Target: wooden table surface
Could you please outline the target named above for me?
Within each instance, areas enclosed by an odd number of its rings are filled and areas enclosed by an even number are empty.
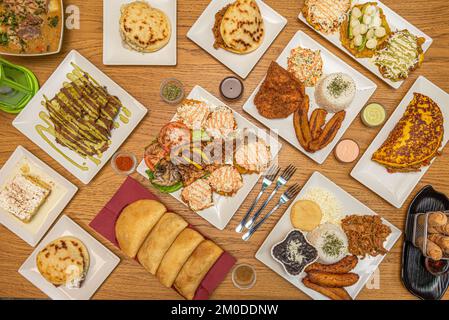
[[[158,132],[159,128],[171,119],[176,108],[162,102],[159,97],[159,85],[164,78],[176,77],[185,84],[187,92],[195,85],[200,85],[219,98],[219,81],[233,73],[188,39],[186,33],[208,4],[209,0],[178,0],[178,65],[174,67],[151,67],[103,66],[102,61],[102,18],[103,6],[100,0],[84,1],[64,0],[65,6],[72,4],[79,6],[81,14],[81,30],[66,30],[61,53],[47,57],[9,59],[33,70],[42,85],[69,51],[75,49],[91,61],[150,110],[146,117],[123,145],[121,150],[128,150],[140,155],[143,149]],[[385,4],[430,36],[435,40],[426,55],[424,65],[411,75],[400,89],[394,90],[300,22],[297,17],[304,2],[296,0],[266,0],[267,4],[288,19],[288,24],[264,55],[244,82],[245,90],[243,99],[229,105],[257,125],[263,126],[242,111],[242,106],[264,75],[271,61],[275,60],[292,37],[298,30],[302,30],[377,84],[378,88],[371,100],[385,104],[389,116],[420,73],[449,93],[449,26],[448,22],[449,8],[444,0],[384,0]],[[177,293],[162,286],[155,277],[145,272],[143,268],[123,255],[107,241],[91,229],[88,224],[125,179],[116,175],[110,166],[106,165],[89,185],[85,186],[12,126],[13,115],[0,113],[0,165],[3,165],[18,145],[22,145],[79,187],[79,191],[64,212],[120,257],[122,261],[93,297],[97,299],[181,299]],[[158,194],[163,202],[236,257],[238,261],[253,264],[257,271],[257,284],[250,290],[242,291],[234,287],[229,274],[213,295],[213,299],[307,299],[309,298],[254,258],[255,253],[284,211],[277,212],[248,243],[242,241],[234,231],[235,226],[254,198],[257,190],[253,191],[224,231],[219,231],[169,195]],[[354,165],[341,165],[331,154],[323,165],[318,165],[284,141],[279,160],[283,167],[293,162],[299,169],[293,180],[303,185],[314,171],[320,171],[376,212],[403,230],[406,209],[414,195],[424,186],[430,184],[443,193],[449,194],[449,157],[445,154],[437,159],[407,200],[402,209],[397,209],[350,177],[349,173]],[[46,298],[44,294],[20,275],[17,270],[34,249],[4,227],[0,225],[0,297],[33,298]],[[380,287],[376,289],[364,288],[358,299],[411,299],[415,298],[402,286],[400,275],[403,237],[386,256],[380,267]],[[358,116],[343,137],[357,140],[363,153],[380,129],[366,129]],[[132,175],[148,187],[149,182],[137,175]]]

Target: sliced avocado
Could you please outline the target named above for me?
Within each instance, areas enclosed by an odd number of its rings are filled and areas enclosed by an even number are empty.
[[[367,41],[368,41],[368,38],[365,36],[361,45],[358,47],[357,48],[358,51],[363,51],[365,49]]]
[[[194,142],[197,141],[210,141],[211,139],[211,137],[204,131],[206,130],[194,130],[192,133],[192,139]]]

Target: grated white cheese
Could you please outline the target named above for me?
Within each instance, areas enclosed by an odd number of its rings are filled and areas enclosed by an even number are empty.
[[[312,201],[316,203],[320,206],[323,216],[321,222],[321,224],[329,222],[333,224],[340,225],[341,221],[344,217],[342,210],[342,205],[340,201],[336,198],[334,194],[326,189],[319,187],[313,187],[308,189],[302,198],[304,200],[308,200]]]
[[[299,241],[297,240],[293,240],[288,243],[287,248],[288,259],[291,261],[297,262],[297,263],[301,264],[304,258],[304,256],[300,254],[300,252],[299,251],[303,244]]]

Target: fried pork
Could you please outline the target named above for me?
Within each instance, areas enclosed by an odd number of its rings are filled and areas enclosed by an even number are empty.
[[[348,237],[349,245],[349,252],[354,255],[364,257],[367,255],[374,257],[387,252],[383,245],[387,238],[391,233],[391,229],[383,223],[380,217],[376,215],[374,216],[366,215],[362,216],[356,215],[351,215],[342,220],[342,227]]]
[[[305,97],[305,87],[295,76],[283,68],[275,62],[272,62],[269,68],[265,79],[261,87],[254,100],[254,102],[260,114],[266,118],[271,119],[275,119],[286,118],[300,107]]]

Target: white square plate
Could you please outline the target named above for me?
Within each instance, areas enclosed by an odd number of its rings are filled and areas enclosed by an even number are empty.
[[[13,122],[13,126],[20,131],[62,165],[66,169],[83,183],[88,184],[106,163],[109,159],[137,126],[147,112],[146,108],[86,59],[74,50],[71,51],[21,113],[17,116]],[[111,135],[111,144],[106,152],[105,151],[101,158],[95,158],[95,162],[89,159],[84,158],[68,148],[58,144],[53,136],[47,133],[43,132],[42,136],[38,133],[37,128],[48,127],[45,121],[41,119],[40,115],[48,115],[47,111],[45,107],[41,105],[44,95],[51,99],[58,93],[62,86],[67,80],[66,75],[73,71],[72,62],[88,73],[101,85],[105,86],[110,94],[116,96],[130,112],[129,123],[124,123],[120,120],[120,115],[124,114],[123,109],[115,122],[120,126],[112,130]]]
[[[443,114],[444,120],[444,138],[442,142],[443,149],[449,139],[449,94],[445,92],[421,75],[413,85],[404,97],[387,122],[360,159],[352,171],[350,175],[383,198],[397,208],[401,208],[407,198],[424,175],[431,165],[422,168],[420,172],[398,173],[388,173],[385,167],[371,160],[373,153],[382,145],[403,115],[407,107],[413,98],[413,93],[421,93],[428,96],[438,104]]]
[[[51,230],[22,265],[18,272],[53,300],[89,300],[119,263],[120,259],[72,220],[68,217],[63,215]],[[38,270],[36,264],[36,257],[39,251],[52,241],[64,236],[72,236],[77,238],[88,248],[90,259],[90,264],[87,275],[80,288],[76,289],[69,289],[64,286],[56,287],[45,279]]]
[[[261,0],[256,0],[261,12],[265,26],[265,35],[262,43],[259,48],[252,52],[247,54],[238,54],[232,53],[223,49],[216,49],[213,47],[214,41],[214,36],[212,31],[215,21],[215,14],[228,4],[233,2],[233,0],[213,0],[204,11],[188,32],[186,36],[242,78],[246,78],[251,71],[287,23],[287,20],[276,12]]]
[[[243,186],[234,196],[230,197],[221,196],[215,193],[213,194],[214,206],[196,213],[209,222],[218,229],[223,230],[240,207],[243,202],[259,180],[261,174],[252,174],[250,175],[243,175]],[[275,137],[271,135],[267,132],[257,127],[236,112],[233,113],[236,120],[238,129],[247,128],[254,131],[258,136],[265,140],[270,147],[272,155],[272,159],[275,159],[282,146]],[[200,86],[195,86],[188,96],[188,99],[205,100],[209,103],[216,106],[227,106]],[[137,168],[138,173],[147,178],[149,178],[145,171],[148,169],[143,160]],[[181,194],[182,190],[170,194],[179,201],[182,202]]]
[[[0,170],[0,189],[20,172],[20,168],[26,163],[30,169],[30,173],[39,177],[44,181],[52,185],[52,190],[49,196],[36,214],[29,223],[24,223],[10,213],[0,207],[0,223],[16,234],[30,245],[34,247],[44,235],[59,215],[77,192],[78,188],[59,174],[54,170],[23,147],[19,145]]]
[[[299,19],[334,45],[347,54],[359,63],[393,88],[398,89],[404,81],[399,81],[395,82],[383,77],[378,68],[372,61],[372,58],[356,58],[341,44],[339,31],[331,35],[327,35],[317,30],[307,22],[302,13],[299,14]],[[417,36],[425,38],[425,42],[422,47],[424,52],[425,53],[429,48],[434,40],[417,28],[395,12],[381,2],[377,0],[378,5],[383,11],[386,17],[392,31],[395,31],[407,29],[412,33]],[[353,1],[353,5],[369,2],[371,0],[360,0],[358,1]]]
[[[346,116],[337,134],[332,142],[323,149],[314,153],[306,152],[299,143],[295,133],[293,122],[293,115],[283,119],[268,119],[260,115],[254,103],[254,99],[260,88],[264,80],[263,79],[243,106],[244,110],[256,119],[271,129],[277,130],[279,135],[292,145],[319,164],[323,163],[348,128],[375,91],[377,87],[377,85],[341,60],[311,38],[301,31],[298,31],[285,48],[276,61],[281,66],[286,69],[287,67],[287,60],[290,55],[290,51],[298,46],[315,50],[320,50],[323,63],[323,75],[338,72],[342,72],[351,76],[355,81],[357,88],[355,98],[350,107],[346,109]],[[315,87],[306,87],[306,92],[310,99],[310,103],[309,118],[313,111],[317,106],[314,97]],[[327,119],[328,121],[334,114],[328,114]]]
[[[349,215],[354,213],[366,215],[377,215],[374,212],[319,172],[314,172],[313,174],[273,229],[259,249],[256,254],[256,258],[266,265],[289,282],[315,300],[324,300],[328,298],[315,291],[303,286],[302,279],[305,275],[305,273],[295,277],[287,274],[283,267],[279,262],[275,261],[271,254],[272,247],[284,239],[289,232],[294,229],[290,220],[291,206],[307,192],[309,188],[318,187],[326,189],[335,195],[342,205],[343,212]],[[360,277],[359,281],[352,286],[345,288],[351,297],[355,299],[371,277],[372,273],[376,270],[386,255],[380,255],[376,257],[368,257],[360,259],[356,267],[352,272],[357,273]],[[384,244],[385,250],[390,251],[401,235],[401,231],[389,222],[382,218],[384,224],[390,227],[392,232],[389,236]]]
[[[170,21],[171,27],[171,37],[167,45],[155,52],[149,53],[142,53],[125,48],[120,33],[119,24],[121,13],[121,6],[135,1],[132,0],[103,0],[103,64],[108,65],[177,65],[177,0],[145,0],[153,7],[161,10],[166,14]]]

